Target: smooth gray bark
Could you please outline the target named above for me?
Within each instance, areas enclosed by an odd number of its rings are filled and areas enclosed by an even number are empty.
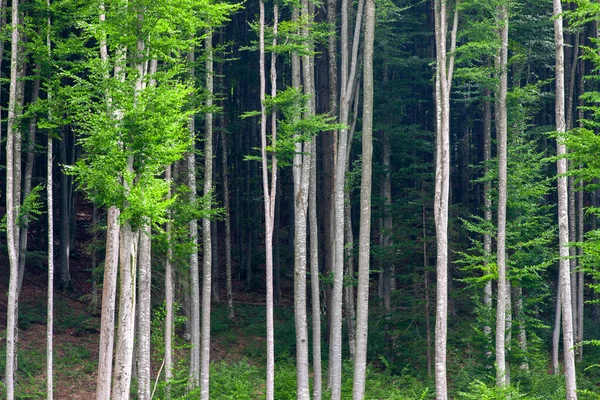
[[[165,231],[167,242],[167,253],[165,267],[165,306],[166,312],[164,334],[164,362],[166,387],[165,390],[167,398],[170,398],[170,381],[173,377],[172,347],[173,341],[173,322],[174,318],[173,313],[174,293],[172,260],[173,254],[171,227],[171,213],[169,210],[167,216],[167,221],[165,225]],[[165,179],[169,184],[168,200],[172,197],[172,165],[167,165],[165,172]]]
[[[437,280],[435,346],[435,368],[436,396],[438,400],[447,400],[446,356],[448,298],[448,210],[450,179],[450,94],[454,62],[453,53],[455,47],[458,22],[458,9],[455,9],[452,29],[450,57],[447,53],[447,5],[445,1],[435,0],[434,4],[436,55],[435,98],[436,112],[436,163],[434,205],[434,215],[436,230],[437,258],[436,262]]]
[[[558,199],[559,244],[560,262],[560,281],[561,303],[563,319],[563,342],[567,400],[577,400],[575,366],[573,343],[573,324],[571,302],[571,283],[568,257],[569,253],[568,244],[568,196],[567,179],[564,175],[567,171],[567,162],[565,158],[566,148],[560,137],[565,131],[565,106],[564,99],[565,95],[564,78],[564,45],[562,15],[562,5],[560,0],[553,0],[555,55],[556,64],[555,69],[556,95],[555,111],[556,117],[556,129],[559,135],[557,146]]]
[[[31,194],[32,186],[33,171],[35,160],[35,148],[37,125],[37,115],[32,115],[28,128],[27,149],[27,154],[25,164],[25,170],[23,186],[23,201]],[[29,215],[22,214],[21,217],[21,222],[19,238],[19,271],[18,296],[20,293],[24,276],[27,251],[28,239]],[[35,104],[39,98],[40,86],[40,71],[41,67],[38,63],[36,67],[36,74],[31,101],[31,105]]]
[[[491,91],[487,88],[484,92],[483,123],[484,147],[484,176],[488,176],[490,168],[489,164],[491,160],[491,100],[490,102]],[[490,178],[484,181],[484,219],[490,226],[492,222],[492,186]],[[485,258],[484,262],[485,274],[490,276],[491,272],[488,265],[488,258],[490,257],[492,249],[492,239],[490,233],[486,233],[483,238],[484,244],[484,254]],[[483,305],[491,314],[492,308],[492,279],[490,278],[485,283],[483,297]],[[490,326],[487,323],[484,327],[484,333],[491,343],[491,335],[492,331]],[[491,359],[491,351],[486,351],[486,357]]]
[[[19,134],[16,125],[18,89],[19,84],[17,80],[18,71],[19,41],[20,34],[18,21],[19,0],[13,0],[12,6],[11,35],[11,55],[10,74],[9,101],[7,127],[6,160],[6,213],[7,241],[10,271],[7,306],[6,351],[5,377],[6,395],[8,400],[14,400],[14,380],[17,352],[17,328],[18,320],[17,316],[18,304],[17,292],[18,288],[18,239],[16,234],[17,228],[16,210],[20,202],[18,197],[14,195],[15,179],[15,159],[20,165],[20,159],[16,158],[13,146]]]
[[[577,333],[575,343],[579,345],[576,350],[577,352],[577,359],[582,362],[583,358],[583,346],[579,344],[584,340],[584,278],[585,280],[584,273],[580,268],[577,272],[576,277],[578,278],[572,283],[577,285],[577,318],[576,316],[577,323]],[[578,242],[583,243],[584,241],[584,198],[583,200],[584,192],[583,182],[580,182],[577,194],[578,222]],[[578,251],[579,260],[581,260],[583,253],[583,247],[579,246]]]
[[[112,369],[114,334],[115,318],[118,262],[120,238],[120,227],[119,222],[120,210],[113,206],[108,209],[107,218],[106,245],[106,253],[104,267],[104,272],[102,302],[100,336],[98,376],[96,383],[96,400],[110,400]]]
[[[138,267],[139,280],[138,293],[139,300],[138,303],[138,324],[137,339],[138,350],[137,354],[138,362],[138,400],[150,400],[151,396],[151,362],[150,358],[151,352],[150,344],[151,334],[151,225],[149,220],[145,218],[140,229]]]
[[[48,273],[47,290],[48,294],[47,307],[47,356],[46,380],[47,390],[47,400],[53,400],[53,324],[54,316],[53,312],[54,306],[54,299],[53,295],[54,287],[54,235],[53,190],[53,136],[49,131],[47,141],[47,184],[46,182],[47,204],[48,238]],[[51,18],[48,14],[47,21],[47,26],[46,43],[48,55],[51,58],[51,41],[50,37],[51,27]],[[52,99],[52,95],[49,91],[47,95],[49,101]],[[48,119],[51,120],[52,115],[48,112]],[[47,0],[47,6],[50,7],[50,0]]]
[[[118,312],[119,320],[117,334],[111,399],[123,399],[128,398],[130,391],[134,344],[134,334],[136,302],[136,276],[138,236],[138,232],[134,232],[129,221],[125,221],[122,226],[121,231],[119,254],[119,308]]]
[[[498,287],[496,317],[496,386],[503,387],[507,385],[506,348],[506,326],[508,287],[506,273],[506,216],[507,194],[507,107],[506,102],[507,88],[508,34],[508,6],[504,4],[498,7],[498,20],[502,22],[499,34],[501,44],[495,63],[499,81],[499,85],[495,100],[495,115],[499,177],[498,184],[497,263],[498,277]]]
[[[316,182],[317,178],[316,163],[316,137],[311,140],[311,150],[313,154],[309,184],[309,214],[310,236],[311,299],[312,326],[313,336],[312,343],[313,365],[313,400],[320,400],[322,392],[322,376],[321,353],[321,324],[320,301],[319,268],[319,255],[317,209],[317,205]]]
[[[309,193],[309,178],[312,159],[312,154],[310,150],[311,142],[302,142],[298,141],[295,145],[296,153],[293,160],[294,206],[294,309],[296,333],[296,360],[297,382],[297,399],[310,400],[309,375],[308,340],[307,291],[306,285],[308,236],[307,222]],[[292,53],[292,86],[300,90],[301,74],[304,82],[304,93],[312,97],[312,78],[308,55],[302,57],[302,66],[297,53]],[[303,18],[308,18],[308,1],[304,0],[301,4]],[[308,41],[308,28],[304,23],[300,29],[304,40]],[[295,8],[292,15],[293,20],[298,21],[299,17],[297,8]],[[313,108],[309,105],[305,117],[311,117]]]
[[[225,216],[224,220],[225,232],[225,236],[224,240],[225,250],[226,287],[227,305],[229,318],[234,318],[233,303],[232,276],[232,259],[231,255],[232,251],[231,244],[231,225],[229,180],[228,157],[228,135],[225,128],[221,132],[222,165],[223,181],[223,205]],[[223,129],[225,126],[225,117],[223,117]]]
[[[264,1],[260,0],[259,55],[260,83],[261,119],[260,129],[262,177],[264,200],[265,224],[266,277],[266,319],[267,353],[266,390],[266,400],[274,400],[274,334],[273,301],[273,234],[275,203],[277,179],[277,159],[275,154],[271,154],[271,176],[269,180],[269,172],[267,154],[267,119],[265,99],[266,95],[265,44],[264,32],[265,28],[265,18]],[[271,96],[276,97],[276,56],[274,52],[271,56]],[[272,115],[271,144],[274,148],[277,140],[277,130],[276,111],[274,108]],[[277,45],[278,5],[274,2],[274,18],[273,29],[274,33],[273,48]]]
[[[366,0],[365,7],[365,26],[363,75],[364,79],[363,121],[362,132],[362,148],[360,210],[359,252],[358,275],[357,302],[356,337],[356,346],[354,372],[353,399],[358,400],[363,399],[365,390],[368,328],[369,271],[370,249],[371,214],[372,170],[373,147],[372,143],[373,137],[373,60],[375,28],[375,0]]]
[[[560,338],[560,331],[562,316],[561,299],[561,295],[560,276],[557,287],[557,292],[555,308],[555,316],[553,332],[552,339],[552,366],[554,374],[559,374],[560,372],[559,354]]]
[[[348,35],[349,4],[348,0],[343,0],[341,17],[341,84],[339,114],[339,122],[346,126],[339,131],[337,146],[337,154],[334,179],[334,209],[335,213],[334,234],[334,252],[333,285],[330,315],[331,321],[329,359],[329,375],[328,384],[332,391],[332,400],[338,400],[341,396],[342,366],[342,307],[344,256],[344,192],[346,173],[347,148],[349,139],[349,131],[347,127],[349,121],[350,104],[354,94],[354,87],[358,66],[358,51],[364,4],[364,0],[359,1],[355,21],[351,55],[349,53],[350,49]]]
[[[71,283],[70,270],[71,231],[71,222],[70,195],[71,189],[69,176],[67,176],[66,171],[61,171],[60,178],[60,238],[59,257],[60,261],[59,268],[59,288],[64,291],[70,288]],[[59,143],[60,164],[67,165],[67,149],[68,133],[64,128],[62,138]]]
[[[200,398],[203,400],[209,400],[210,346],[210,325],[211,301],[212,257],[211,220],[206,216],[202,219],[203,233],[203,270],[202,293],[202,321],[201,344],[201,354],[200,377],[201,389]],[[213,104],[213,65],[212,42],[212,32],[208,32],[205,41],[206,61],[205,59],[206,79],[206,87],[208,94],[206,105],[209,110],[206,114],[205,125],[204,150],[204,209],[207,216],[211,208],[213,161],[213,116],[210,110]]]
[[[529,370],[529,366],[527,354],[528,347],[527,344],[527,339],[526,328],[524,318],[525,318],[523,310],[523,289],[520,285],[515,288],[516,299],[515,304],[515,319],[518,325],[518,341],[520,350],[525,357],[520,366],[521,370],[525,371]]]
[[[200,386],[200,354],[201,350],[200,337],[200,294],[199,271],[198,246],[198,220],[192,219],[189,224],[190,238],[193,250],[190,256],[190,294],[191,302],[190,325],[191,340],[190,379],[190,388],[194,388]],[[192,144],[186,155],[187,171],[187,184],[189,188],[189,201],[191,205],[196,205],[197,201],[196,170],[196,160],[195,151],[196,145],[195,122],[193,114],[188,121],[188,127]],[[195,61],[194,50],[192,47],[188,56],[188,62],[193,65]],[[193,67],[190,72],[193,77],[194,74]]]

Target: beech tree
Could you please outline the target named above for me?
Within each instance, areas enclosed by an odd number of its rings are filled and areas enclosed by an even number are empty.
[[[557,169],[558,177],[557,181],[558,199],[559,250],[560,260],[560,287],[557,301],[561,301],[563,328],[563,342],[567,400],[577,399],[576,388],[575,363],[573,343],[573,330],[571,296],[571,290],[568,241],[568,198],[567,179],[565,175],[567,171],[567,161],[564,157],[566,150],[562,138],[565,132],[565,109],[564,98],[565,94],[564,79],[564,45],[562,15],[562,6],[560,0],[553,0],[555,51],[555,71],[556,93],[555,111],[556,117],[556,129],[558,133],[557,154]]]
[[[436,118],[436,162],[434,210],[436,230],[437,254],[437,262],[436,266],[437,276],[436,319],[435,338],[435,370],[436,392],[437,398],[441,400],[447,399],[446,361],[448,281],[447,275],[448,261],[448,238],[447,234],[448,220],[448,204],[450,171],[449,134],[450,93],[454,64],[453,54],[456,44],[456,38],[458,26],[458,8],[455,7],[449,56],[447,54],[447,3],[440,0],[435,0],[435,37],[436,43],[435,96]]]
[[[7,127],[6,156],[6,221],[7,239],[10,271],[7,310],[6,347],[5,382],[7,400],[14,400],[14,379],[17,351],[18,307],[18,236],[17,215],[20,202],[20,191],[14,190],[20,186],[20,174],[15,175],[15,165],[20,166],[20,151],[15,151],[15,144],[20,148],[20,136],[19,129],[16,123],[17,115],[17,106],[20,85],[17,80],[19,71],[19,42],[20,38],[19,19],[19,1],[15,0],[12,4],[11,21],[11,53],[9,99]]]
[[[496,327],[496,351],[497,385],[501,387],[505,386],[507,377],[506,354],[506,330],[507,306],[508,292],[510,288],[507,283],[506,262],[506,220],[507,186],[507,110],[506,102],[508,75],[507,67],[508,57],[508,4],[501,4],[498,8],[498,18],[500,25],[499,39],[501,43],[496,60],[496,67],[499,80],[499,86],[496,94],[495,111],[496,132],[498,144],[498,167],[499,171],[498,188],[498,218],[497,251],[498,285]]]

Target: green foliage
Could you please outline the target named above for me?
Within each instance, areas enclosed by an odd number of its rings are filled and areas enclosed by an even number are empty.
[[[274,108],[280,116],[278,120],[276,142],[274,146],[268,144],[266,150],[268,154],[276,154],[280,166],[291,166],[294,156],[298,153],[297,145],[308,141],[320,132],[341,129],[343,125],[334,123],[335,118],[322,114],[315,115],[308,113],[309,102],[310,98],[299,89],[289,87],[281,91],[274,97],[266,97],[265,104],[268,116]],[[260,161],[261,157],[257,155],[245,155],[246,160]],[[261,112],[253,111],[244,114],[244,118],[259,116]],[[253,150],[260,151],[259,147]]]
[[[23,201],[21,206],[19,210],[18,222],[18,226],[22,227],[26,227],[29,223],[34,221],[38,219],[43,213],[43,207],[42,203],[40,199],[40,194],[44,188],[44,186],[40,184],[32,188],[30,193]]]
[[[470,384],[468,392],[459,392],[459,398],[462,399],[485,400],[498,400],[521,399],[525,399],[532,400],[533,398],[520,393],[516,388],[510,386],[503,388],[493,385],[489,386],[480,381],[475,381]]]

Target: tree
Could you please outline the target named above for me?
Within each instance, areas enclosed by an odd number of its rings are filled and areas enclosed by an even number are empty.
[[[373,51],[375,31],[375,0],[367,0],[365,10],[364,77],[364,94],[363,111],[361,181],[360,208],[359,264],[358,271],[357,309],[356,334],[357,333],[354,375],[353,398],[360,399],[364,398],[366,369],[368,324],[369,272],[371,217],[372,158],[373,100]]]
[[[270,169],[271,175],[269,179],[269,169],[267,153],[267,121],[265,51],[265,18],[264,1],[260,0],[259,30],[259,62],[261,115],[260,124],[262,179],[264,201],[265,223],[266,278],[266,315],[267,359],[266,400],[273,400],[274,396],[274,331],[273,308],[273,252],[272,245],[277,177],[277,157],[275,153],[271,153],[271,162]],[[274,50],[277,42],[278,8],[277,2],[274,3],[273,50],[271,61],[271,95],[274,99],[276,93],[276,58]],[[277,130],[276,109],[273,107],[272,116],[271,147],[275,148],[277,141]]]
[[[563,342],[567,400],[577,399],[574,352],[573,343],[573,329],[571,301],[571,287],[568,254],[569,256],[568,241],[568,196],[567,179],[565,175],[567,171],[567,161],[564,157],[566,150],[562,137],[565,132],[565,109],[564,98],[565,94],[564,79],[564,46],[562,16],[562,6],[560,0],[553,0],[555,51],[555,61],[556,101],[555,105],[556,123],[556,129],[558,133],[557,154],[557,170],[558,176],[557,180],[558,198],[559,232],[560,276],[560,287],[557,301],[561,301],[563,320]]]
[[[202,319],[201,352],[200,379],[201,377],[201,400],[209,400],[210,337],[211,288],[212,260],[211,222],[208,216],[210,212],[212,195],[213,153],[212,151],[213,143],[212,137],[213,133],[213,116],[211,108],[213,104],[212,98],[214,90],[213,85],[213,57],[212,32],[208,31],[205,41],[206,58],[205,62],[206,76],[206,85],[208,92],[208,97],[206,102],[206,106],[209,111],[206,115],[205,123],[204,156],[205,160],[204,167],[204,207],[205,215],[203,219],[203,270],[202,293]]]
[[[198,249],[198,223],[195,217],[189,221],[189,236],[192,247],[189,263],[190,267],[190,287],[191,309],[190,321],[191,331],[190,374],[190,387],[194,388],[200,385],[200,356],[201,350],[200,327],[200,295],[199,272]],[[197,204],[196,167],[196,149],[195,118],[192,114],[188,122],[188,127],[191,143],[191,145],[186,154],[187,174],[187,184],[189,191],[189,202],[194,208]],[[192,46],[188,56],[188,61],[192,66],[195,61],[194,49]],[[193,65],[190,70],[191,78],[195,77]]]
[[[20,175],[15,176],[15,165],[20,165],[20,152],[15,151],[15,144],[19,143],[20,137],[19,129],[16,125],[17,113],[17,105],[20,84],[17,82],[19,70],[19,42],[20,38],[19,19],[19,0],[13,0],[11,17],[11,54],[9,100],[7,128],[6,159],[6,211],[7,219],[6,223],[7,235],[7,241],[10,271],[7,311],[6,348],[5,381],[7,399],[12,400],[14,396],[14,377],[16,362],[18,311],[18,299],[17,295],[18,285],[18,240],[17,213],[20,202],[20,191],[15,191],[16,187],[21,186],[14,181],[20,181]]]
[[[506,103],[508,75],[507,67],[508,57],[508,7],[505,2],[498,7],[498,20],[501,25],[499,34],[501,43],[496,60],[496,67],[499,78],[499,86],[496,94],[495,111],[496,132],[498,144],[498,168],[499,172],[498,187],[498,213],[497,254],[498,284],[496,326],[496,380],[499,387],[507,386],[507,370],[505,358],[506,340],[506,326],[507,308],[508,293],[509,289],[507,284],[506,271],[506,215],[507,193],[507,108]]]
[[[54,235],[53,228],[54,224],[53,203],[53,135],[49,131],[47,141],[47,183],[46,183],[48,222],[48,280],[47,321],[47,367],[46,371],[47,381],[47,400],[53,400],[53,339],[54,299],[53,295],[54,287]],[[47,27],[46,44],[49,57],[51,59],[51,41],[50,37],[51,29],[51,17],[47,16]],[[50,7],[50,0],[47,0],[47,6]],[[51,92],[47,95],[51,100]],[[51,119],[50,112],[47,119]]]
[[[436,161],[434,210],[436,231],[437,255],[437,262],[436,266],[437,276],[436,319],[435,338],[435,369],[436,393],[438,400],[447,400],[446,364],[447,312],[448,282],[447,278],[448,258],[448,202],[450,179],[449,141],[450,125],[450,93],[454,63],[453,53],[456,45],[456,38],[458,23],[458,10],[455,6],[449,58],[446,51],[447,45],[447,3],[440,0],[435,0],[435,23],[436,59],[435,92],[436,122]]]
[[[359,1],[355,19],[353,40],[351,50],[349,43],[349,4],[347,0],[343,0],[341,15],[341,85],[339,105],[339,123],[344,126],[338,131],[337,150],[334,178],[334,210],[335,220],[334,225],[333,288],[330,303],[330,311],[331,327],[329,334],[329,376],[328,383],[332,391],[332,399],[339,399],[341,395],[342,365],[342,303],[344,260],[344,190],[346,182],[346,174],[348,153],[347,149],[349,140],[349,119],[351,102],[354,97],[355,83],[358,67],[358,54],[364,4],[364,0]]]

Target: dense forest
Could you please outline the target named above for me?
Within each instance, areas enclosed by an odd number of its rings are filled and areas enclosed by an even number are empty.
[[[316,399],[600,399],[600,2],[589,0],[329,0],[321,2],[309,0],[0,0],[0,157],[1,261],[0,298],[0,396],[9,399]]]

